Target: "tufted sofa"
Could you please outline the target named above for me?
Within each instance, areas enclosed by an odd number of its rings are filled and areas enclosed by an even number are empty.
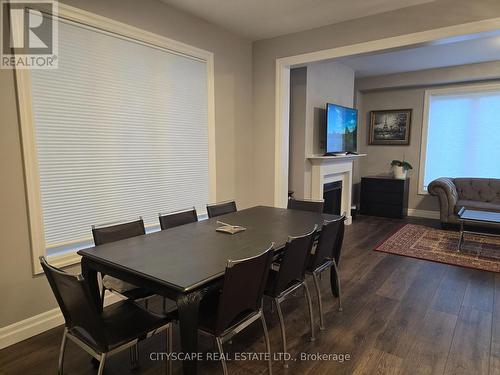
[[[455,224],[459,223],[457,213],[463,207],[478,210],[493,211],[500,212],[500,179],[474,178],[440,178],[431,182],[428,187],[428,191],[430,194],[438,197],[440,205],[440,219],[443,226],[451,224]]]

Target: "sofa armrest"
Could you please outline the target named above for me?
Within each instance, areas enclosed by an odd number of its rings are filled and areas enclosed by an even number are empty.
[[[441,222],[445,223],[449,222],[448,217],[454,215],[454,209],[458,199],[458,195],[453,179],[449,178],[439,178],[429,183],[428,190],[429,194],[433,195],[438,197],[440,205],[440,214]]]

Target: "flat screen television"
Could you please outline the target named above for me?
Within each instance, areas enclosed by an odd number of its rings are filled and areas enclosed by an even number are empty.
[[[357,119],[358,113],[357,109],[350,108],[330,103],[327,103],[326,112],[326,153],[357,152]]]

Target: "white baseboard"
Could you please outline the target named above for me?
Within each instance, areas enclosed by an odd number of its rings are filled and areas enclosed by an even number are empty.
[[[440,219],[440,212],[438,211],[418,210],[419,209],[407,209],[407,215],[410,216],[415,217],[419,217],[433,219]]]
[[[7,326],[0,328],[0,349],[2,349],[56,327],[64,323],[64,318],[58,306],[57,308],[50,310]],[[119,301],[121,298],[115,294],[109,293],[105,298],[105,304],[106,306]]]

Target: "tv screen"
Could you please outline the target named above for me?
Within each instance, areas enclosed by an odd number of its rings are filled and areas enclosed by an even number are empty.
[[[356,152],[357,150],[357,110],[352,108],[345,107],[330,103],[328,103],[326,111],[327,115],[326,148],[326,153],[345,152],[349,151]]]

